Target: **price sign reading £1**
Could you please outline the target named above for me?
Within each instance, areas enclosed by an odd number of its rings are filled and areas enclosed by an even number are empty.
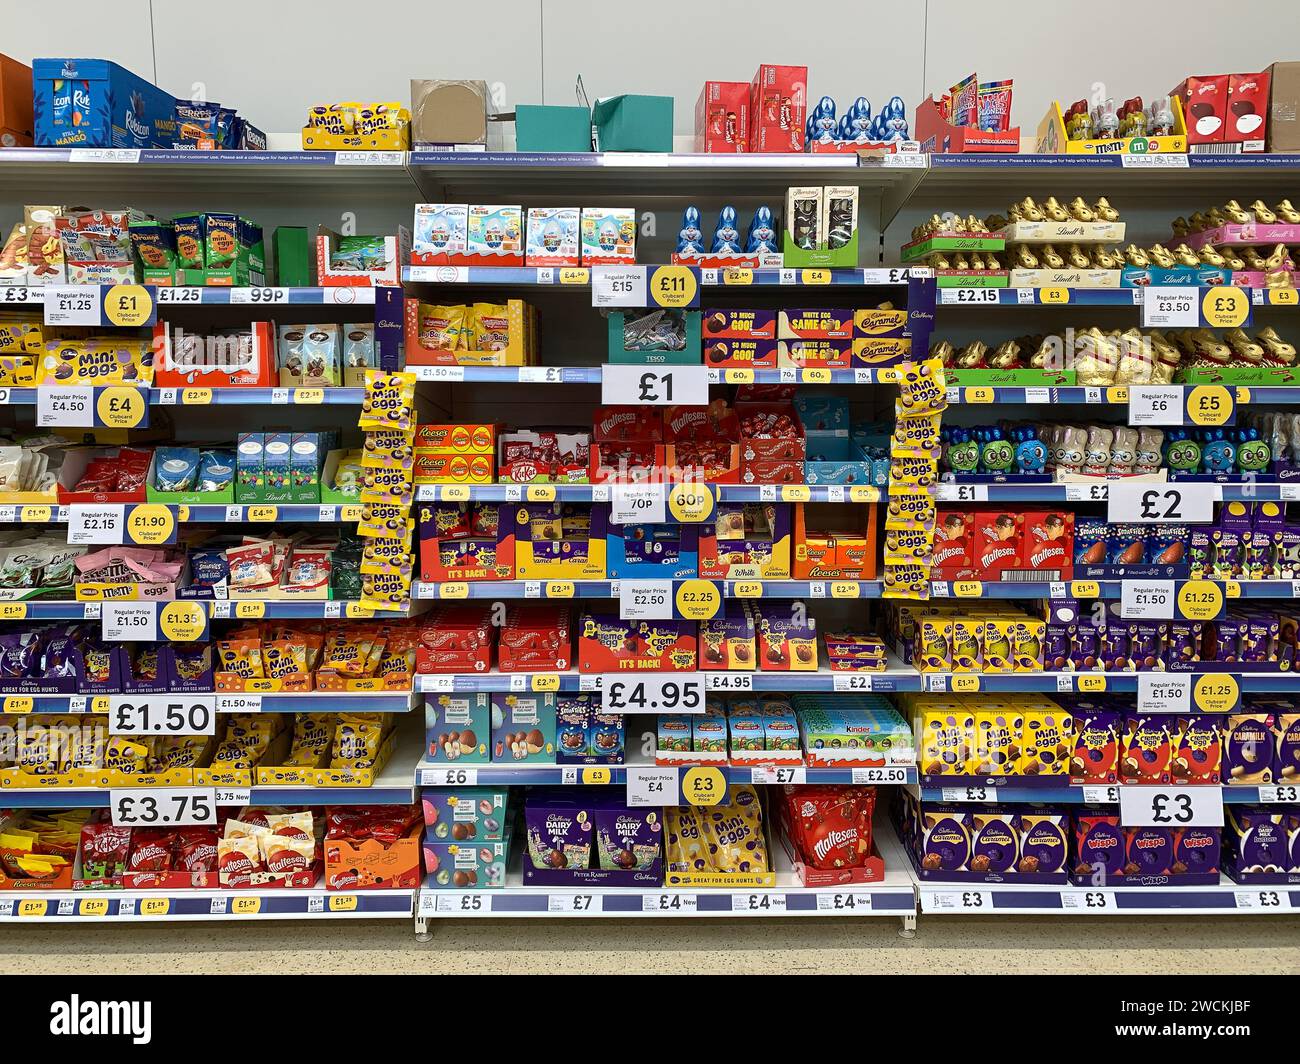
[[[604,365],[602,369],[602,403],[606,405],[676,405],[705,406],[708,402],[708,370],[702,366],[673,366],[651,367],[631,365]]]

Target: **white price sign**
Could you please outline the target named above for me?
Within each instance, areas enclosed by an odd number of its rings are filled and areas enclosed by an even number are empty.
[[[621,581],[619,600],[620,618],[624,620],[656,620],[671,619],[673,614],[673,583],[668,580],[647,580],[634,579]]]
[[[1188,483],[1153,485],[1115,483],[1110,485],[1107,510],[1107,520],[1112,523],[1142,523],[1207,524],[1213,522],[1213,505],[1222,495],[1221,486],[1212,484],[1192,484]]]
[[[666,520],[665,486],[661,484],[619,484],[612,487],[609,518],[610,523],[622,525],[635,524],[663,524]]]
[[[751,780],[754,784],[777,785],[801,785],[806,783],[807,777],[806,768],[802,766],[754,766],[751,770]]]
[[[43,387],[37,387],[37,425],[45,427],[90,427],[94,425],[94,395],[92,387]]]
[[[1110,892],[1098,890],[1062,890],[1060,896],[1062,909],[1082,913],[1106,913],[1115,911],[1115,904],[1114,895]]]
[[[1174,581],[1125,580],[1122,584],[1120,616],[1126,619],[1172,619],[1174,615]]]
[[[658,673],[635,676],[620,674],[602,674],[603,710],[607,713],[674,713],[691,714],[704,712],[704,674],[696,672],[678,674]]]
[[[732,912],[737,913],[771,914],[784,913],[787,909],[787,901],[785,893],[774,893],[770,894],[756,892],[747,894],[733,894],[731,899],[732,903]]]
[[[282,287],[239,287],[230,289],[230,304],[283,304],[289,302],[289,289]]]
[[[102,544],[121,544],[124,540],[124,505],[89,506],[76,504],[68,506],[68,528],[67,543],[75,545]]]
[[[706,689],[710,691],[751,691],[753,687],[753,679],[750,673],[709,672],[706,678]]]
[[[262,711],[262,695],[230,694],[217,695],[215,707],[217,712],[240,713],[256,713]]]
[[[1194,328],[1200,325],[1200,296],[1198,288],[1186,287],[1147,287],[1143,292],[1141,320],[1144,328]]]
[[[997,802],[1001,800],[996,788],[976,787],[941,788],[942,801],[958,803],[965,802],[970,803]]]
[[[1290,893],[1287,889],[1260,889],[1234,892],[1235,907],[1239,910],[1291,910]]]
[[[155,603],[104,602],[101,610],[102,638],[106,641],[120,641],[153,640],[156,634],[157,608]]]
[[[553,894],[548,896],[548,913],[596,914],[603,911],[603,899],[602,895],[584,894]]]
[[[999,303],[999,289],[990,288],[950,288],[940,290],[940,303],[945,304],[968,304]]]
[[[99,326],[101,322],[101,288],[97,285],[54,286],[47,289],[44,305],[44,324],[55,326],[73,326],[80,325]]]
[[[833,674],[833,690],[837,692],[870,692],[873,688],[872,676],[867,673],[837,673]]]
[[[1137,676],[1138,682],[1138,705],[1143,713],[1185,713],[1190,711],[1192,678],[1190,674],[1170,674],[1154,672],[1139,672]]]
[[[835,892],[817,894],[817,907],[819,911],[851,915],[871,909],[871,895],[867,893],[851,893]]]
[[[155,695],[109,695],[109,733],[115,735],[215,735],[215,695],[202,695],[159,694]]]
[[[216,823],[216,805],[214,788],[162,788],[114,789],[110,791],[111,822],[117,826],[140,827],[154,827],[180,825],[207,825]]]
[[[1217,827],[1223,824],[1222,788],[1215,786],[1120,786],[1120,818],[1123,826],[1185,827],[1194,826]]]
[[[594,266],[591,273],[592,289],[592,306],[598,308],[627,307],[642,308],[647,305],[647,272],[645,267],[631,266]]]
[[[186,287],[161,286],[156,289],[156,303],[161,304],[198,304],[202,302],[204,288],[190,286]]]
[[[629,807],[664,806],[677,804],[680,796],[677,767],[627,766],[626,800]]]
[[[1119,800],[1119,787],[1112,785],[1098,785],[1081,787],[1084,804],[1116,804]]]
[[[851,781],[853,785],[903,784],[908,781],[908,769],[902,766],[886,767],[865,766],[851,768]]]
[[[1300,787],[1292,785],[1279,785],[1275,786],[1258,786],[1258,802],[1266,804],[1275,804],[1279,803],[1292,804],[1300,803]]]
[[[602,403],[606,405],[680,405],[705,406],[708,402],[708,374],[704,366],[672,366],[650,367],[634,365],[604,365],[602,369]]]
[[[992,891],[983,890],[956,890],[934,891],[921,890],[921,906],[923,912],[961,912],[980,913],[994,911]]]
[[[1178,387],[1156,386],[1129,386],[1128,420],[1130,426],[1178,426],[1184,423],[1184,407],[1183,390]]]
[[[698,901],[696,895],[671,892],[670,893],[652,894],[642,895],[642,913],[684,914],[698,911]]]
[[[463,768],[451,766],[423,767],[420,773],[420,780],[421,786],[441,786],[464,787],[477,786],[477,768]]]

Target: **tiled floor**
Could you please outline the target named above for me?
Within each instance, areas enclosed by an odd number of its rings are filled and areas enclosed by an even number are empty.
[[[83,974],[184,972],[207,973],[582,973],[928,973],[979,974],[1031,972],[1127,973],[1131,974],[1300,973],[1300,917],[1156,920],[1034,919],[921,919],[914,939],[901,938],[897,921],[882,919],[683,920],[679,922],[592,920],[448,921],[434,924],[430,942],[416,942],[410,921],[365,921],[31,927],[9,925],[0,939],[0,969],[10,974],[45,973]]]

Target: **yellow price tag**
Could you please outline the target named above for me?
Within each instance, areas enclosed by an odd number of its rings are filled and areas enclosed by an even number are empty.
[[[1127,386],[1114,386],[1106,388],[1106,403],[1122,405],[1129,403],[1129,392]]]
[[[111,428],[126,429],[135,428],[143,422],[147,409],[147,392],[133,386],[109,386],[102,389],[98,394],[96,400],[96,408],[99,420],[105,426]]]
[[[251,505],[246,508],[245,517],[247,521],[259,523],[272,523],[277,521],[278,515],[278,506]]]
[[[781,500],[785,503],[808,503],[811,499],[811,489],[806,485],[782,485],[781,490]]]
[[[756,378],[755,370],[747,367],[725,368],[723,374],[724,382],[730,384],[750,384],[754,382]]]
[[[848,496],[851,503],[864,503],[879,502],[881,497],[879,488],[874,486],[856,485],[848,488]]]
[[[329,900],[329,907],[330,911],[341,912],[347,912],[356,911],[358,902],[356,894],[348,894],[346,895],[330,895]]]
[[[727,793],[727,783],[725,775],[718,768],[709,766],[688,768],[681,778],[681,790],[689,805],[700,807],[709,807],[719,804]]]
[[[1226,581],[1224,584],[1224,590],[1226,598],[1233,599],[1240,598],[1242,593],[1240,581]]]
[[[181,390],[181,405],[210,405],[213,399],[213,393],[211,389],[201,388],[189,388]]]
[[[1078,599],[1094,599],[1100,597],[1100,586],[1098,581],[1074,581],[1069,585],[1070,591],[1070,597]]]
[[[48,900],[41,898],[20,898],[16,914],[20,917],[44,917],[48,911]]]
[[[954,597],[967,598],[977,598],[983,596],[983,589],[982,582],[978,581],[957,581],[952,584],[952,590]]]
[[[1232,674],[1204,674],[1195,678],[1192,690],[1193,701],[1198,711],[1206,713],[1227,713],[1235,709],[1240,701],[1240,688],[1237,680]]]
[[[762,582],[754,581],[741,581],[732,584],[732,596],[738,598],[762,598],[763,586]]]
[[[235,897],[230,900],[229,912],[234,915],[251,915],[260,912],[262,899],[258,897]]]
[[[338,519],[343,522],[358,522],[361,520],[363,508],[360,504],[344,504],[339,507],[338,514]]]
[[[1294,306],[1300,303],[1300,293],[1294,288],[1275,288],[1267,290],[1267,300],[1270,305],[1283,306]]]
[[[655,305],[667,308],[682,308],[690,306],[698,300],[698,284],[697,275],[690,267],[669,265],[655,268],[649,278],[649,297]]]
[[[956,674],[951,677],[951,690],[955,693],[973,693],[980,691],[980,676],[973,674]]]
[[[52,507],[43,505],[26,505],[19,508],[19,518],[22,523],[48,523],[53,515]]]
[[[145,916],[155,916],[166,915],[170,908],[170,899],[165,897],[145,898],[140,900],[138,907],[139,914]]]
[[[713,511],[715,505],[713,492],[707,485],[698,483],[678,483],[670,488],[667,501],[669,510],[675,520],[681,523],[698,523],[707,519]]]
[[[551,485],[538,485],[534,486],[529,486],[526,490],[526,501],[531,502],[543,503],[555,501],[557,496],[556,488]]]
[[[536,674],[531,677],[531,690],[538,692],[551,692],[558,691],[560,687],[560,677],[558,673],[556,674]]]
[[[176,523],[175,515],[168,506],[157,504],[144,504],[131,507],[126,514],[126,532],[130,542],[144,546],[156,546],[166,543],[174,535]]]
[[[801,272],[801,283],[805,285],[830,285],[832,276],[830,269],[803,269]]]
[[[30,696],[6,696],[3,700],[3,712],[8,713],[29,713],[33,711],[35,706],[34,698]]]
[[[325,393],[323,388],[298,388],[293,391],[292,402],[297,405],[321,405],[324,401]]]
[[[347,601],[344,606],[344,616],[349,619],[359,619],[374,618],[375,612],[373,608],[356,601]]]
[[[1096,673],[1082,673],[1077,676],[1076,683],[1076,690],[1082,693],[1103,693],[1106,689],[1106,678],[1104,674]]]
[[[162,606],[159,612],[159,627],[166,640],[170,642],[183,643],[195,642],[201,638],[206,625],[206,617],[202,604],[192,601],[173,601]]]
[[[28,612],[28,605],[24,602],[4,602],[0,604],[0,620],[17,620],[26,619]]]
[[[721,595],[719,587],[710,581],[699,579],[683,580],[678,586],[675,597],[677,611],[684,619],[697,621],[712,619],[717,613],[721,604]]]
[[[1234,397],[1227,387],[1216,385],[1205,385],[1192,388],[1188,393],[1186,398],[1188,419],[1196,426],[1222,426],[1233,416]]]
[[[586,268],[561,268],[559,275],[559,281],[561,285],[575,285],[584,286],[590,284],[590,271]]]
[[[607,767],[583,767],[581,775],[581,782],[586,785],[608,785],[612,780],[612,771]]]
[[[830,584],[831,597],[835,599],[855,599],[861,596],[861,583],[854,581],[837,581]]]
[[[1224,607],[1224,597],[1223,590],[1218,584],[1204,580],[1188,580],[1178,588],[1176,597],[1179,614],[1188,620],[1199,621],[1211,620],[1219,616]]]
[[[470,500],[470,489],[468,485],[443,485],[440,489],[439,493],[442,501],[453,502],[466,502]]]
[[[803,383],[812,384],[827,384],[831,383],[832,377],[832,373],[829,368],[821,367],[808,367],[801,370],[800,376]]]
[[[545,583],[544,590],[545,597],[550,598],[564,598],[566,599],[575,597],[576,589],[574,583],[570,581],[549,581]]]
[[[994,388],[989,387],[968,387],[963,389],[963,401],[967,404],[989,404],[994,402],[995,398]]]
[[[108,897],[86,897],[78,900],[77,913],[81,916],[105,916],[108,912]]]
[[[1061,305],[1070,303],[1070,290],[1065,287],[1046,287],[1039,290],[1039,303],[1047,305]]]
[[[239,601],[234,604],[234,616],[239,619],[259,619],[264,617],[266,608],[265,603],[261,601]]]
[[[437,597],[444,599],[466,599],[469,595],[469,585],[465,582],[447,582],[437,585]]]
[[[1219,286],[1208,289],[1202,297],[1202,317],[1206,325],[1215,328],[1233,328],[1242,326],[1250,315],[1250,302],[1245,290],[1239,288]]]
[[[753,270],[746,268],[725,268],[722,272],[722,281],[724,285],[752,285],[754,278]]]
[[[104,295],[102,305],[104,313],[111,324],[122,327],[137,327],[147,324],[153,313],[154,300],[151,291],[144,286],[132,284],[115,284]]]

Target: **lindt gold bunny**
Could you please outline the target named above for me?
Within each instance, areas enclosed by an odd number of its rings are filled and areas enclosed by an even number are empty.
[[[1095,220],[1095,216],[1093,211],[1082,197],[1077,197],[1070,202],[1069,210],[1070,216],[1075,220],[1083,222],[1090,222]]]
[[[1100,245],[1094,245],[1092,262],[1096,268],[1106,270],[1115,270],[1121,268],[1122,262],[1117,253]]]
[[[1175,267],[1175,258],[1163,245],[1157,244],[1150,248],[1148,254],[1150,259],[1157,267],[1168,269]]]
[[[1063,258],[1055,249],[1052,244],[1044,244],[1038,250],[1038,256],[1042,264],[1048,269],[1059,270],[1064,268],[1065,262]]]
[[[1283,341],[1277,334],[1274,328],[1270,326],[1259,331],[1256,336],[1256,341],[1264,347],[1268,357],[1276,361],[1289,365],[1295,362],[1297,355],[1296,347],[1291,343]]]
[[[954,368],[969,369],[983,367],[987,346],[981,341],[976,340],[967,345],[963,350],[954,357],[953,362]]]
[[[1171,226],[1174,236],[1181,239],[1185,239],[1192,231],[1190,226],[1187,220],[1179,215],[1171,224]]]
[[[1254,215],[1254,220],[1261,224],[1275,224],[1277,220],[1276,214],[1260,199],[1257,199],[1249,206]]]
[[[1188,223],[1188,228],[1190,233],[1198,233],[1208,228],[1207,222],[1204,214],[1198,211],[1191,214]]]
[[[1105,197],[1100,197],[1093,208],[1096,218],[1105,222],[1114,222],[1119,220],[1119,212],[1113,208]]]
[[[1091,261],[1088,256],[1078,244],[1070,244],[1066,250],[1066,257],[1073,268],[1081,270],[1088,269],[1091,265]]]
[[[1201,264],[1207,265],[1219,268],[1226,268],[1226,262],[1223,256],[1211,245],[1207,244],[1196,251]]]
[[[1069,220],[1069,214],[1064,207],[1060,205],[1054,196],[1049,196],[1047,200],[1042,204],[1042,210],[1047,220],[1061,222]]]
[[[929,352],[929,357],[938,359],[946,366],[951,365],[955,352],[952,344],[946,340],[940,340],[931,345]]]
[[[1132,243],[1124,249],[1125,261],[1131,266],[1140,268],[1149,266],[1150,261],[1146,251]]]
[[[986,363],[990,368],[1005,369],[1016,368],[1019,364],[1019,345],[1013,340],[1008,340],[999,345],[994,354],[986,358]]]
[[[1300,224],[1300,211],[1296,210],[1288,199],[1284,199],[1279,202],[1275,209],[1276,216],[1278,220],[1284,223],[1293,225]]]
[[[1241,207],[1237,200],[1229,200],[1223,209],[1223,212],[1232,223],[1244,225],[1255,221],[1255,217]]]
[[[1265,271],[1276,271],[1290,269],[1291,262],[1286,244],[1278,244],[1265,261]]]
[[[1257,364],[1261,362],[1265,353],[1264,346],[1251,339],[1241,328],[1235,328],[1225,331],[1223,338],[1235,354],[1248,363]]]
[[[1013,263],[1017,268],[1031,270],[1039,268],[1039,260],[1030,249],[1028,245],[1016,245],[1012,252]]]
[[[1239,248],[1238,253],[1245,262],[1248,269],[1258,272],[1263,272],[1266,268],[1266,264],[1265,260],[1259,253],[1257,249],[1252,246]]]
[[[1196,253],[1189,248],[1186,244],[1180,244],[1173,249],[1173,254],[1177,262],[1184,266],[1195,267],[1200,265],[1200,260]]]

